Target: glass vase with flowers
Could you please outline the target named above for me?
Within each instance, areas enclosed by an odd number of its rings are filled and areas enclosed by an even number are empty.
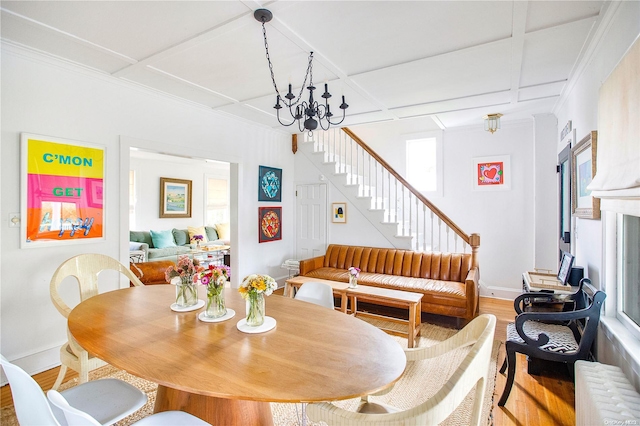
[[[230,275],[228,266],[219,266],[211,264],[200,273],[200,283],[206,287],[207,291],[207,297],[205,313],[205,317],[210,318],[219,318],[225,315],[227,312],[224,295],[224,288]]]
[[[170,266],[165,272],[165,277],[166,281],[176,286],[176,299],[175,303],[178,308],[185,308],[198,304],[198,298],[196,285],[198,278],[198,274],[203,271],[203,267],[199,265],[197,260],[193,260],[186,255],[179,255],[177,265]]]
[[[354,267],[350,267],[349,269],[348,267],[349,279],[349,287],[352,288],[356,288],[357,286],[357,280],[359,276],[360,268]]]
[[[194,242],[195,242],[196,247],[194,248],[199,249],[200,249],[201,245],[201,241],[202,242],[204,238],[203,235],[195,235],[190,239]]]
[[[265,302],[264,297],[271,295],[273,291],[277,289],[277,283],[273,278],[267,275],[252,274],[246,277],[240,285],[239,292],[246,301],[246,325],[255,327],[263,325],[265,317]]]

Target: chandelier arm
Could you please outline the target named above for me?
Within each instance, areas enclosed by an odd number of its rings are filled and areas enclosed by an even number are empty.
[[[287,124],[283,122],[279,116],[279,108],[277,111],[277,119],[279,123],[283,126],[288,127],[294,124],[297,120],[293,119],[293,121],[291,123]]]
[[[333,122],[328,118],[327,117],[327,122],[330,124],[335,126],[341,124],[344,120],[346,116],[346,111],[347,110],[343,109],[343,115],[342,119],[338,122]]]

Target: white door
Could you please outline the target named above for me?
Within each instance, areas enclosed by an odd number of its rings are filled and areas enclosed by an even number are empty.
[[[325,253],[327,245],[327,184],[305,184],[296,186],[296,209],[297,213],[296,236],[296,259],[301,260],[321,255]]]

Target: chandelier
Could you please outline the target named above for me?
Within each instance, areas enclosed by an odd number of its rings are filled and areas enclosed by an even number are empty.
[[[288,92],[283,98],[279,91],[275,80],[272,63],[270,58],[266,33],[265,23],[270,21],[274,15],[267,9],[257,9],[254,13],[254,18],[262,24],[266,55],[273,84],[276,94],[276,104],[273,106],[277,113],[277,118],[280,124],[287,127],[292,125],[297,122],[299,130],[302,132],[306,130],[311,134],[313,130],[317,129],[319,123],[321,129],[328,130],[331,125],[339,125],[344,121],[346,112],[345,111],[349,106],[345,101],[345,97],[342,95],[342,102],[339,107],[342,111],[342,118],[338,122],[331,121],[334,116],[330,109],[329,100],[332,96],[328,90],[328,84],[324,83],[324,92],[321,96],[324,100],[324,104],[314,99],[314,91],[316,88],[313,83],[313,52],[310,52],[307,69],[304,80],[297,98],[292,92],[292,84],[288,84]],[[279,114],[280,110],[283,109],[283,104],[288,109],[292,119],[289,123],[283,122]],[[302,100],[305,86],[309,93],[308,100]]]
[[[484,126],[484,130],[488,131],[492,134],[499,129],[500,129],[500,119],[503,115],[504,114],[497,113],[495,114],[488,114],[483,117],[485,121]]]

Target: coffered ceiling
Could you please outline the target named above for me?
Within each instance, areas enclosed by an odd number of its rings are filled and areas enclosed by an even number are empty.
[[[346,96],[349,106],[346,126],[420,117],[433,129],[482,124],[483,114],[502,112],[504,122],[529,118],[534,114],[552,112],[600,22],[606,3],[599,1],[286,1],[264,2],[234,0],[216,1],[2,1],[1,35],[4,43],[27,47],[172,96],[269,127],[280,128],[275,116],[275,96],[265,56],[262,27],[253,17],[253,10],[266,6],[275,16],[266,28],[277,84],[282,92],[291,81],[297,94],[306,70],[309,51],[314,51],[313,77],[317,87],[326,81],[333,96],[332,110],[337,111],[341,94]]]

